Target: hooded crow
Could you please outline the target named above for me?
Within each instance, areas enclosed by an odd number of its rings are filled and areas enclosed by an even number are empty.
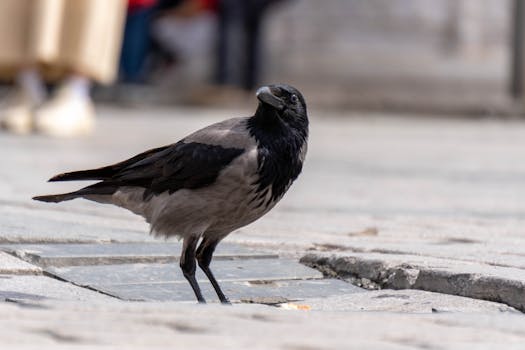
[[[250,117],[229,119],[206,127],[193,133],[174,144],[149,150],[119,163],[95,169],[71,172],[55,176],[48,181],[100,180],[94,184],[69,193],[34,197],[33,199],[45,202],[59,202],[80,198],[122,207],[144,217],[150,225],[150,232],[157,237],[178,237],[184,239],[179,267],[190,284],[199,302],[205,302],[195,276],[197,263],[209,279],[222,303],[229,303],[209,268],[216,245],[231,232],[258,219],[275,206],[301,172],[307,149],[308,120],[305,100],[298,90],[286,84],[263,86],[255,93],[259,103],[255,114]]]

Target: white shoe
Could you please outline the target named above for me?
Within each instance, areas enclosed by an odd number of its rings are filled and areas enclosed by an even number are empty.
[[[21,89],[17,89],[12,95],[8,97],[3,108],[0,111],[0,127],[10,132],[18,134],[28,134],[32,132],[33,128],[33,113],[34,105],[31,100]]]
[[[93,103],[89,97],[82,97],[75,94],[66,86],[61,88],[54,97],[35,112],[35,126],[37,131],[48,136],[61,137],[67,137],[84,136],[88,135],[93,131],[95,123],[95,115]]]

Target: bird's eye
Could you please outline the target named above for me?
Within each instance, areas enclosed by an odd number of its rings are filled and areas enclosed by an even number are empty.
[[[297,95],[293,94],[292,96],[291,94],[290,101],[293,103],[297,103],[298,99]]]

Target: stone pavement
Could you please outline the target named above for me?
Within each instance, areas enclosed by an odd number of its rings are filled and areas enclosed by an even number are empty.
[[[11,348],[87,346],[105,348],[160,348],[177,344],[199,348],[270,348],[293,349],[340,348],[400,349],[417,348],[522,348],[525,331],[525,258],[525,164],[523,160],[525,122],[516,120],[474,120],[442,118],[404,118],[400,116],[351,113],[340,115],[312,110],[311,142],[304,173],[281,203],[264,218],[226,238],[212,267],[235,302],[231,308],[214,305],[216,299],[203,279],[202,283],[211,305],[197,306],[177,267],[179,241],[159,242],[146,235],[147,227],[141,219],[120,209],[79,200],[52,206],[31,201],[30,196],[77,188],[78,183],[45,183],[49,177],[59,172],[103,165],[123,159],[148,148],[170,143],[199,127],[227,117],[242,115],[239,111],[124,109],[102,107],[97,133],[88,139],[68,140],[0,135],[0,267],[0,299],[8,301],[0,305],[0,339]]]

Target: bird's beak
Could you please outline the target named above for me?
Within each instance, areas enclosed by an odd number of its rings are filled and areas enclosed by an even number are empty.
[[[268,86],[264,86],[260,88],[256,91],[256,96],[260,101],[269,105],[280,111],[284,109],[284,103],[280,97],[276,96],[276,92],[275,89]]]

